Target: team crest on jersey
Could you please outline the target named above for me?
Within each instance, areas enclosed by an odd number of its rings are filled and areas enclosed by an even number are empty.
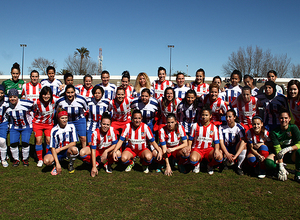
[[[141,136],[144,137],[145,137],[145,132],[141,132]]]
[[[292,133],[290,131],[286,133],[288,137],[292,137]]]
[[[214,131],[210,131],[210,136],[213,136]]]
[[[21,90],[22,87],[22,84],[18,84],[18,86]]]
[[[108,140],[111,140],[113,138],[111,136],[107,136]]]

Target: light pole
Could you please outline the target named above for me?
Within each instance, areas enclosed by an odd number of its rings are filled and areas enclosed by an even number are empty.
[[[173,47],[174,49],[174,45],[168,45],[168,48],[170,48],[170,67],[169,80],[171,80],[171,52]]]
[[[27,48],[27,45],[25,44],[21,44],[19,45],[23,48],[22,61],[22,81],[23,79],[23,75],[24,61],[24,50],[26,46]]]
[[[187,69],[187,77],[188,75],[188,65],[186,65]]]

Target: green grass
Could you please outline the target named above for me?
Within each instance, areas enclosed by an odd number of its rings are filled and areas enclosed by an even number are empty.
[[[47,219],[170,219],[229,219],[240,218],[253,219],[264,218],[295,219],[300,215],[299,208],[300,184],[292,181],[293,175],[289,174],[289,181],[281,182],[271,178],[259,179],[245,175],[240,177],[231,170],[225,171],[221,173],[217,172],[211,177],[206,172],[182,174],[175,170],[172,178],[153,171],[148,174],[142,173],[140,164],[136,163],[134,170],[128,173],[121,171],[125,168],[119,165],[111,174],[106,174],[102,168],[96,178],[90,177],[90,168],[77,159],[75,165],[76,170],[74,174],[69,174],[67,170],[67,162],[63,162],[63,175],[51,176],[49,168],[38,168],[35,161],[30,157],[30,167],[23,167],[21,163],[19,167],[12,167],[11,161],[8,168],[0,167],[1,182],[0,187],[0,219],[34,219],[38,218]]]

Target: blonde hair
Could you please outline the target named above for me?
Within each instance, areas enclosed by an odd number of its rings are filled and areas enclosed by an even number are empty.
[[[143,76],[145,78],[146,82],[146,88],[150,89],[151,87],[151,85],[150,80],[148,76],[145,72],[140,72],[142,73],[139,73],[135,82],[135,84],[134,88],[137,93],[140,93],[141,86],[139,82],[141,76]]]

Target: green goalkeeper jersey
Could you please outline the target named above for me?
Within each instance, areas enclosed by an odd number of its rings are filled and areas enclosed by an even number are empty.
[[[281,130],[281,127],[279,126],[272,131],[271,130],[270,136],[273,143],[276,154],[282,149],[287,147],[296,145],[298,148],[299,150],[300,146],[300,132],[297,126],[293,124],[289,124],[289,126],[287,130]]]
[[[9,90],[13,88],[17,89],[19,93],[19,98],[21,98],[22,89],[24,82],[24,81],[20,79],[16,82],[15,82],[10,79],[3,81],[2,84],[5,88],[5,95],[8,95]]]

